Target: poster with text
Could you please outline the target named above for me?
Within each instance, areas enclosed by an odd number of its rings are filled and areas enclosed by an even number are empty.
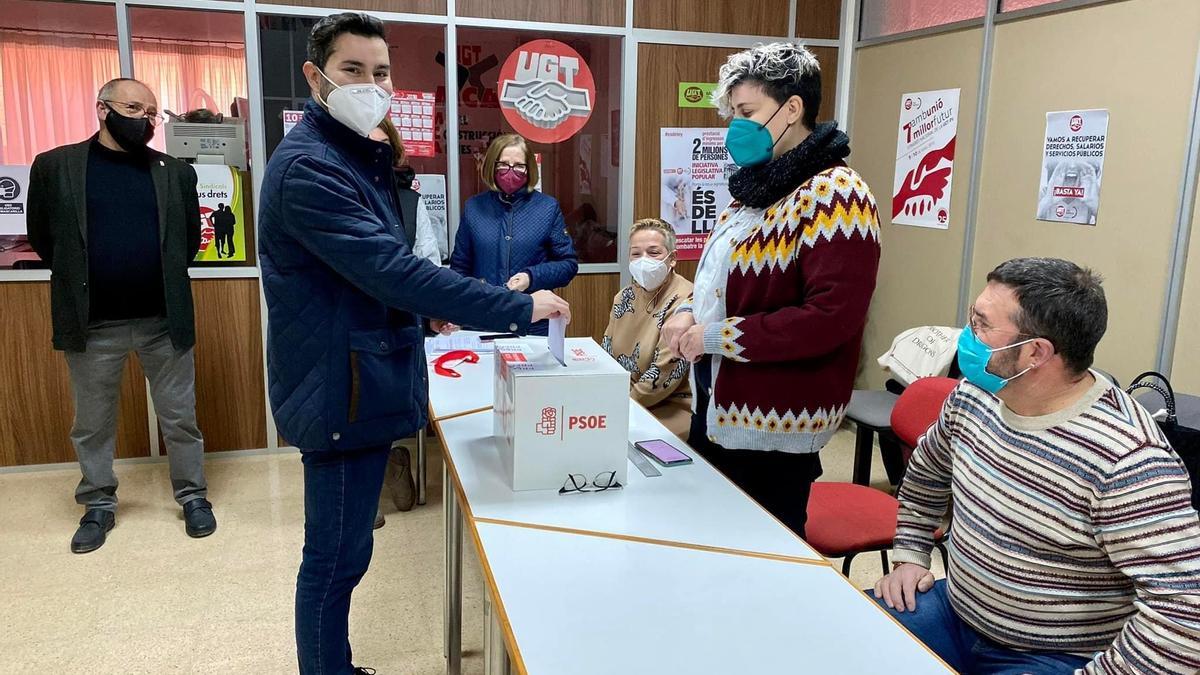
[[[303,111],[291,110],[282,110],[283,120],[283,128],[285,136],[303,119]]]
[[[26,225],[28,190],[30,166],[26,165],[0,165],[0,236],[23,236],[27,234]]]
[[[407,154],[414,157],[434,157],[436,153],[435,138],[435,93],[409,90],[397,90],[393,93],[390,116],[400,134]]]
[[[724,142],[727,129],[723,128],[664,128],[660,130],[661,190],[660,217],[671,225],[677,236],[678,260],[696,260],[700,258],[705,242],[721,213],[729,203],[728,179],[738,168],[729,156]]]
[[[434,229],[438,234],[438,245],[443,258],[448,255],[448,230],[446,177],[442,174],[416,174],[413,184],[413,190],[420,194],[432,221]]]
[[[236,262],[246,261],[244,200],[241,177],[235,168],[223,165],[198,165],[193,165],[197,175],[197,194],[200,206],[201,224],[201,247],[196,257],[197,262]]]
[[[952,183],[959,107],[960,89],[949,89],[906,94],[901,96],[894,186],[892,204],[892,223],[940,229],[948,229],[949,225]]]
[[[1046,128],[1037,216],[1038,220],[1094,225],[1097,217],[1109,119],[1108,110],[1047,112]]]

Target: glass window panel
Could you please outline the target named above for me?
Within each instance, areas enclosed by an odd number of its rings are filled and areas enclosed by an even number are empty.
[[[986,2],[995,0],[863,0],[862,11],[861,38],[868,39],[939,26],[982,17],[986,14]]]
[[[460,112],[459,167],[462,189],[461,202],[486,190],[480,175],[480,163],[492,139],[501,134],[516,131],[501,111],[497,88],[501,66],[521,44],[546,37],[557,40],[577,51],[591,70],[596,92],[590,117],[579,132],[558,143],[530,143],[531,152],[541,156],[541,191],[558,199],[580,263],[617,263],[619,177],[617,146],[621,84],[621,38],[609,36],[586,36],[522,31],[461,28],[458,34],[458,68],[468,76],[460,91]]]
[[[23,0],[0,0],[0,178],[23,171],[38,154],[56,147],[85,140],[97,131],[96,95],[102,85],[120,74],[115,7],[111,5]],[[0,227],[0,268],[26,268],[43,266],[29,245],[22,227],[10,221]]]

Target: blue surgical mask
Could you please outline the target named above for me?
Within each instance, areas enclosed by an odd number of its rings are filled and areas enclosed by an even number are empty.
[[[1034,341],[1036,337],[999,348],[991,348],[980,340],[968,324],[962,331],[958,340],[957,359],[961,372],[967,380],[993,394],[999,393],[1008,383],[1029,371],[1032,366],[1009,378],[1003,378],[988,371],[987,366],[993,353],[1017,347]]]
[[[772,159],[773,149],[778,140],[773,138],[767,126],[747,118],[737,118],[730,123],[726,137],[725,144],[734,162],[741,167],[752,167],[764,164]],[[767,121],[768,125],[781,109],[781,105]]]

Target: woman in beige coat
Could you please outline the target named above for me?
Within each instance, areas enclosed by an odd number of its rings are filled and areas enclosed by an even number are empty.
[[[630,240],[629,269],[634,282],[616,294],[602,346],[631,374],[631,398],[645,407],[677,436],[686,439],[690,423],[692,396],[688,379],[690,364],[672,353],[661,336],[662,326],[680,304],[690,298],[693,284],[676,273],[675,232],[661,219],[643,219],[633,225]]]

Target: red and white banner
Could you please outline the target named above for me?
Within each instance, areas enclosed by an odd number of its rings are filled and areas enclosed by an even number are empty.
[[[406,153],[414,157],[434,157],[436,153],[435,138],[435,93],[406,90],[395,90],[392,97],[390,116],[401,136]]]
[[[543,143],[556,143],[569,139],[580,131],[590,118],[595,104],[595,84],[589,66],[579,54],[569,46],[556,40],[540,39],[523,44],[511,53],[503,65],[499,76],[500,106],[505,117],[517,132],[531,141]]]
[[[895,175],[892,204],[892,223],[948,230],[949,225],[952,182],[959,108],[959,88],[906,94],[901,97]]]
[[[1110,112],[1106,110],[1080,110],[1047,113],[1047,119],[1037,216],[1038,220],[1096,225]]]

